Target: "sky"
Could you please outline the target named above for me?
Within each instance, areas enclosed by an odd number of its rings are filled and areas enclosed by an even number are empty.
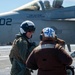
[[[27,3],[33,1],[31,0],[0,0],[0,13],[5,12],[7,12],[19,7]]]
[[[34,0],[1,0],[0,3],[0,13],[7,12],[19,7],[23,5],[32,1]],[[75,5],[75,0],[64,0],[63,5],[67,6],[71,5]],[[53,1],[54,0],[50,0],[48,1]],[[51,3],[52,2],[50,2],[50,3]]]

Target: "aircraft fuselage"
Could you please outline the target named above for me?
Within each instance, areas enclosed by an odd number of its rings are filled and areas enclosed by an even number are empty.
[[[32,40],[37,42],[38,44],[39,40],[39,36],[41,31],[44,27],[53,27],[55,30],[58,37],[66,41],[67,44],[75,44],[75,39],[74,41],[75,35],[74,33],[75,29],[75,21],[65,20],[63,19],[67,18],[67,15],[65,18],[64,14],[65,15],[64,13],[66,13],[70,10],[68,9],[64,9],[62,8],[57,10],[55,9],[56,10],[41,11],[21,11],[11,12],[3,14],[0,15],[0,40],[1,44],[8,43],[8,42],[12,42],[14,40],[15,36],[19,31],[20,24],[24,21],[26,20],[30,20],[34,22],[36,26],[36,30],[33,36]],[[68,18],[71,18],[71,14],[70,17],[68,13],[68,15]],[[75,13],[74,10],[73,13]],[[60,11],[62,12],[57,12]],[[73,14],[74,15],[75,17],[75,14]],[[60,18],[63,17],[62,19]],[[71,10],[71,8],[69,9]],[[73,12],[69,12],[71,13]],[[60,19],[62,20],[59,20]]]

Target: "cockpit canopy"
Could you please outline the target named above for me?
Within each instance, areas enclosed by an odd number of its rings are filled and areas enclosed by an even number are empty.
[[[22,10],[24,11],[29,10],[27,11],[31,10],[29,11],[40,10],[47,10],[59,8],[63,8],[64,7],[63,4],[63,0],[37,0],[33,0],[33,1],[18,8],[13,11],[15,11]],[[51,1],[53,2],[51,3],[50,1]]]

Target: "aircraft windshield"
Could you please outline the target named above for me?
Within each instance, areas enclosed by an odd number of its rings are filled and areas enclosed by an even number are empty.
[[[17,9],[15,10],[31,10],[29,11],[35,10],[39,10],[37,11],[42,10],[48,10],[58,8],[68,7],[73,6],[75,5],[75,0],[35,0],[29,3],[24,5]]]
[[[62,7],[66,8],[65,7],[75,6],[75,0],[42,0],[44,7],[47,11],[49,9],[60,8],[64,8]]]
[[[42,0],[43,2],[48,1],[49,1],[50,6],[53,7],[53,3],[55,5],[63,5],[61,6],[66,7],[75,6],[75,0]]]

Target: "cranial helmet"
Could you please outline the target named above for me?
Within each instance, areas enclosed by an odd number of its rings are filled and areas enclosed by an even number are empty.
[[[20,33],[23,34],[29,32],[34,32],[35,30],[35,24],[31,21],[27,20],[23,22],[20,26]]]
[[[54,29],[53,29],[49,27],[45,28],[42,30],[42,31],[45,37],[53,37],[54,38],[55,37],[55,33]]]
[[[55,32],[53,28],[47,27],[43,29],[40,36],[40,40],[42,40],[42,37],[49,38],[55,38],[56,34],[55,36]]]

